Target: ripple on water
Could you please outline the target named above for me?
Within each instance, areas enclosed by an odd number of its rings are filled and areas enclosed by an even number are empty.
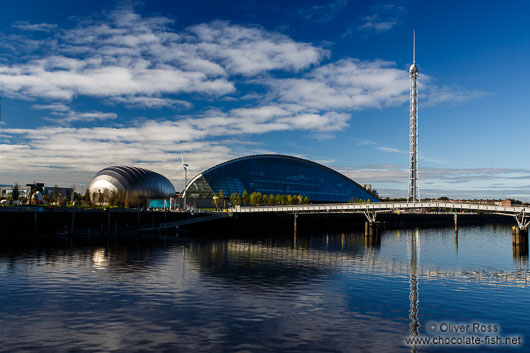
[[[83,247],[0,251],[0,281],[4,284],[0,293],[0,350],[12,352],[34,351],[181,351],[212,352],[272,351],[387,352],[411,351],[402,341],[409,331],[411,305],[415,303],[422,334],[427,323],[445,321],[468,323],[472,320],[499,323],[504,334],[518,333],[530,339],[530,320],[526,314],[530,301],[528,261],[513,256],[508,227],[461,227],[457,246],[452,229],[408,230],[383,232],[380,246],[371,246],[359,235],[318,235],[293,238],[194,240],[146,246]]]

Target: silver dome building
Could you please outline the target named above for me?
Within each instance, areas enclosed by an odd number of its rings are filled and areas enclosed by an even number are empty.
[[[128,166],[112,166],[100,170],[94,177],[90,183],[89,190],[92,202],[99,204],[106,203],[110,204],[114,203],[118,204],[120,200],[126,205],[133,206],[147,206],[148,200],[157,199],[168,199],[175,196],[175,188],[167,178],[160,174],[146,169]]]

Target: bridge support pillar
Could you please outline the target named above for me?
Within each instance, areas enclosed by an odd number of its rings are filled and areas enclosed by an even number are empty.
[[[512,241],[514,245],[523,245],[528,244],[528,230],[524,228],[522,229],[517,226],[513,226],[512,229]]]
[[[375,222],[365,222],[365,244],[370,246],[379,245],[380,243],[380,232],[381,224],[382,223],[378,222],[373,221]]]
[[[512,229],[513,249],[513,253],[514,259],[522,260],[527,259],[528,255],[528,230],[524,228],[521,229],[517,226],[513,226]]]
[[[294,213],[294,234],[296,237],[297,229],[297,222],[298,214]]]

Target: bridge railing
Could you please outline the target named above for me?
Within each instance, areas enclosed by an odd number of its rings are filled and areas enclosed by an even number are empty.
[[[425,209],[440,208],[458,210],[481,211],[500,213],[518,214],[525,213],[530,214],[530,207],[516,206],[503,206],[465,203],[451,202],[396,202],[390,203],[378,202],[376,203],[367,203],[357,204],[353,203],[337,204],[319,204],[275,206],[237,206],[230,209],[231,212],[238,213],[271,212],[301,212],[330,211],[367,211],[390,210]]]

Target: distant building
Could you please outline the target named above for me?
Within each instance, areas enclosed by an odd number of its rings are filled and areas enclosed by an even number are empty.
[[[25,199],[29,202],[33,195],[40,193],[38,197],[41,201],[43,196],[50,200],[58,199],[57,201],[65,200],[70,200],[73,195],[73,189],[70,187],[59,187],[55,186],[51,187],[47,187],[44,183],[35,183],[31,184],[27,184],[24,186],[19,185],[18,188],[19,195],[18,199],[20,200]],[[0,187],[0,198],[6,200],[11,200],[13,197],[13,193],[15,188],[14,184],[9,186],[4,186]]]
[[[62,187],[54,186],[52,187],[44,187],[43,191],[42,192],[43,196],[47,196],[50,200],[52,200],[57,198],[61,200],[67,199],[65,200],[71,200],[74,192],[73,188],[69,187]]]
[[[512,199],[506,199],[501,201],[497,201],[496,200],[495,205],[502,206],[509,206],[507,207],[518,205],[522,205],[522,202],[518,200]]]
[[[370,191],[372,190],[372,188],[371,184],[361,184],[361,185],[365,190]]]
[[[6,200],[12,198],[14,188],[13,184],[8,186],[4,186],[0,187],[0,199]],[[31,189],[29,187],[19,186],[18,191],[19,189],[19,199],[22,198],[28,198],[28,194],[29,196],[30,194]]]
[[[522,205],[522,201],[517,200],[513,199],[503,199],[505,200],[499,199],[462,199],[460,200],[450,200],[453,202],[462,202],[476,204],[494,205],[501,206],[509,206]]]

